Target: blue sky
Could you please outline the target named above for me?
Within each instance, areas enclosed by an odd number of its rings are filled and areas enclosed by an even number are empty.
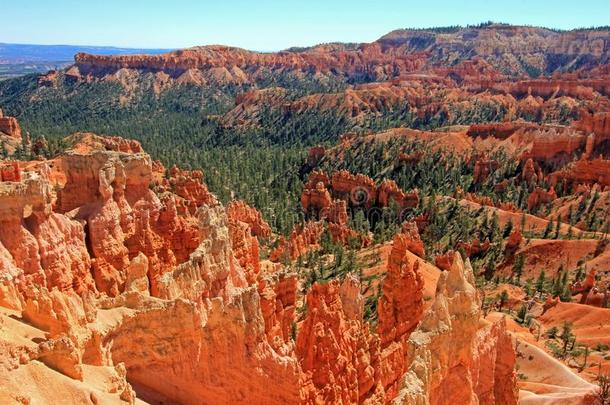
[[[489,20],[520,24],[538,25],[566,29],[577,27],[610,25],[610,0],[552,1],[524,0],[501,1],[397,0],[374,1],[344,0],[304,0],[300,1],[276,0],[215,0],[180,0],[170,1],[148,0],[6,0],[2,6],[2,27],[0,31],[0,42],[47,44],[107,45],[127,47],[174,48],[212,44],[223,44],[264,51],[278,50],[293,46],[305,46],[325,42],[369,42],[396,28],[473,24]]]

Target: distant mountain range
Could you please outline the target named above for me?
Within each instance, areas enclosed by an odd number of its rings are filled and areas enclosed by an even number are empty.
[[[4,79],[29,73],[39,73],[48,71],[49,69],[62,68],[72,63],[75,54],[81,52],[105,55],[153,54],[157,54],[170,51],[170,49],[121,48],[108,46],[52,45],[14,44],[0,43],[0,79]]]

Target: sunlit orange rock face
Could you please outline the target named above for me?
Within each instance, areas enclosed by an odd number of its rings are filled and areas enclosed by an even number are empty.
[[[258,274],[257,235],[268,236],[271,230],[254,209],[236,201],[226,211],[198,180],[200,175],[174,170],[167,181],[155,182],[152,160],[134,144],[96,137],[87,140],[76,136],[72,149],[55,160],[32,166],[35,170],[22,173],[20,181],[0,181],[0,324],[10,326],[12,333],[33,333],[40,342],[24,344],[2,334],[2,345],[9,350],[0,354],[1,363],[13,366],[0,369],[4,399],[56,402],[75,397],[80,402],[93,401],[134,403],[135,396],[187,403],[195,397],[206,403],[250,401],[256,403],[298,403],[299,394],[299,369],[291,336],[297,290],[296,277],[279,268],[272,274]],[[63,171],[65,183],[52,188],[47,168],[50,164]],[[6,307],[20,313],[14,319],[7,316]],[[23,391],[25,387],[38,387],[38,391]],[[99,377],[109,382],[98,385]],[[182,196],[170,192],[173,186]]]
[[[444,394],[466,367],[468,384],[459,387],[460,396],[510,405],[514,386],[511,351],[502,324],[477,329],[478,314],[439,301],[436,312],[424,313],[423,282],[419,267],[425,251],[415,223],[406,223],[393,242],[377,310],[378,325],[373,329],[364,318],[364,300],[359,282],[352,276],[312,286],[305,298],[303,318],[299,320],[299,276],[279,264],[261,267],[258,238],[270,238],[271,229],[257,210],[238,200],[224,208],[192,172],[171,170],[167,179],[162,168],[135,144],[90,135],[71,137],[72,149],[53,161],[28,166],[18,181],[0,181],[0,322],[3,326],[1,361],[11,367],[0,369],[0,377],[11,401],[23,398],[45,402],[77,397],[78,401],[133,402],[138,399],[190,403],[194,397],[206,403],[249,402],[260,404],[363,402],[373,403],[410,402],[404,381],[415,384],[434,403],[443,403]],[[333,200],[322,221],[308,222],[277,249],[295,257],[315,247],[327,222],[331,236],[349,234],[346,200]],[[455,257],[448,254],[448,275],[442,279],[438,301],[463,294],[471,298],[467,268]],[[456,319],[449,332],[429,328],[433,318]],[[446,337],[412,340],[415,334],[428,334],[432,330]],[[63,181],[51,187],[49,165]],[[440,370],[420,367],[429,361],[443,365]],[[424,363],[420,361],[421,350],[430,350]],[[23,332],[38,340],[18,338]],[[7,317],[6,308],[18,315]],[[108,383],[98,385],[99,377]]]
[[[575,128],[588,134],[593,132],[594,136],[594,144],[591,146],[595,147],[602,143],[602,142],[610,139],[610,113],[605,112],[589,113],[583,111],[579,120],[574,123]]]
[[[390,200],[393,200],[399,207],[404,208],[408,207],[411,208],[417,207],[419,203],[419,196],[416,190],[409,193],[407,193],[400,189],[396,183],[392,180],[384,180],[379,186],[377,192],[378,196],[377,197],[379,205],[385,207],[390,205]]]
[[[363,299],[358,281],[350,276],[341,283],[334,281],[327,284],[315,284],[307,296],[307,316],[299,329],[297,341],[297,354],[300,360],[303,374],[302,379],[301,398],[304,403],[352,403],[365,401],[382,402],[388,401],[396,394],[400,377],[405,372],[408,359],[407,344],[409,334],[415,329],[423,313],[423,282],[418,271],[417,262],[411,262],[406,256],[411,237],[400,233],[395,238],[384,284],[383,294],[378,304],[379,322],[377,333],[371,333],[363,320]]]
[[[19,162],[15,161],[10,162],[0,165],[0,181],[21,182],[21,171],[19,166]]]
[[[412,243],[411,236],[398,233],[394,239],[388,262],[388,267],[381,298],[378,303],[378,315],[379,321],[377,330],[381,341],[381,360],[383,364],[382,383],[388,394],[394,397],[398,388],[399,380],[406,370],[407,360],[407,344],[409,335],[416,327],[423,315],[423,280],[418,268],[419,262],[408,258],[406,254],[408,246]]]
[[[233,201],[227,205],[227,214],[229,222],[229,231],[235,256],[241,267],[245,270],[247,279],[249,284],[254,283],[260,270],[260,251],[258,237],[269,237],[271,234],[271,228],[262,218],[260,212],[241,201]]]
[[[466,242],[462,242],[458,243],[457,247],[463,250],[467,257],[472,257],[488,251],[491,245],[489,239],[485,239],[482,243],[479,239],[474,239],[471,243]]]
[[[378,185],[369,177],[361,174],[352,174],[345,170],[334,172],[330,178],[324,172],[314,171],[310,174],[301,196],[301,205],[305,212],[325,213],[332,209],[331,204],[333,198],[345,201],[349,207],[358,208],[370,208],[374,206],[386,207],[390,205],[392,200],[400,208],[413,208],[419,204],[419,195],[417,190],[406,192],[400,189],[393,180],[385,180]]]
[[[22,136],[21,133],[21,128],[16,118],[12,117],[5,117],[0,109],[0,132],[4,133],[10,137],[20,140]]]
[[[543,204],[549,204],[558,197],[553,187],[548,191],[538,187],[528,196],[527,205],[528,203],[528,210],[532,211],[538,207]]]
[[[410,353],[412,357],[405,379],[406,383],[395,398],[394,403],[411,404],[426,400],[431,404],[475,403],[517,404],[516,378],[514,368],[516,358],[511,339],[506,330],[506,323],[502,321],[494,324],[481,320],[480,299],[476,290],[474,276],[469,262],[464,263],[458,253],[449,252],[445,257],[444,268],[437,285],[436,296],[432,305],[425,313],[421,322],[410,337]],[[432,355],[432,362],[426,361]]]
[[[278,245],[270,254],[270,259],[273,261],[278,262],[282,260],[282,258],[287,257],[291,259],[295,259],[311,250],[319,246],[319,242],[322,234],[324,231],[324,224],[321,222],[315,222],[309,221],[302,225],[301,224],[297,224],[292,231],[288,239],[280,238]]]
[[[318,182],[314,188],[305,188],[302,193],[301,198],[301,204],[305,212],[316,211],[319,215],[320,211],[328,210],[331,204],[332,199],[330,194],[322,182]]]
[[[80,75],[114,72],[120,69],[145,69],[165,72],[176,78],[190,72],[192,76],[202,76],[195,71],[206,72],[203,76],[205,80],[218,78],[247,81],[256,77],[257,68],[277,69],[281,68],[306,71],[313,70],[323,73],[328,73],[332,70],[344,72],[346,74],[365,74],[368,68],[367,61],[371,58],[377,58],[379,66],[375,73],[381,77],[391,77],[397,69],[408,72],[424,65],[420,55],[398,55],[382,54],[379,44],[362,45],[357,49],[348,49],[341,45],[326,50],[321,46],[308,52],[259,53],[223,46],[196,47],[156,56],[138,55],[119,57],[108,57],[79,53],[74,58]]]
[[[377,386],[378,382],[379,342],[375,335],[371,334],[362,319],[362,313],[351,309],[354,305],[358,309],[362,304],[362,298],[359,294],[359,288],[355,279],[347,278],[342,284],[335,280],[327,284],[315,284],[307,296],[307,317],[299,328],[296,351],[302,368],[301,387],[301,402],[310,404],[319,403],[356,403],[369,398],[379,401],[383,398],[382,388]]]
[[[486,158],[476,159],[473,172],[473,182],[476,184],[483,183],[489,176],[489,175],[499,167],[499,162]]]
[[[335,74],[354,79],[366,77],[376,81],[409,77],[412,72],[426,71],[431,74],[418,78],[432,83],[444,81],[452,72],[452,79],[473,86],[491,87],[515,95],[528,95],[545,98],[555,95],[590,97],[596,93],[608,93],[609,80],[598,71],[598,77],[563,75],[556,85],[543,78],[512,81],[506,80],[507,75],[525,78],[531,68],[548,75],[555,70],[568,70],[576,65],[587,71],[607,61],[608,53],[603,44],[608,37],[608,30],[561,32],[554,32],[541,28],[493,25],[480,28],[471,27],[440,33],[433,30],[395,30],[369,44],[326,44],[304,49],[294,49],[273,53],[262,53],[218,45],[179,50],[160,55],[138,55],[104,56],[80,53],[75,56],[75,64],[69,71],[70,77],[79,78],[113,73],[123,70],[142,70],[165,75],[181,83],[198,83],[216,80],[228,80],[238,83],[251,82],[269,73],[289,72],[295,74],[311,73],[321,75]],[[519,59],[526,48],[527,62]],[[543,57],[550,54],[557,55],[556,59]]]
[[[561,183],[567,186],[573,186],[581,184],[587,184],[591,185],[598,184],[604,187],[610,186],[610,160],[599,157],[592,160],[587,160],[581,159],[573,162],[561,169],[549,175],[551,185]]]
[[[193,250],[199,245],[200,237],[195,220],[188,211],[179,213],[179,208],[184,205],[202,204],[203,200],[198,195],[179,189],[183,196],[169,195],[158,196],[148,187],[152,182],[152,161],[143,152],[131,153],[135,147],[124,144],[130,152],[100,151],[94,150],[90,153],[80,154],[78,145],[74,151],[61,157],[60,161],[66,174],[66,183],[57,195],[57,210],[83,223],[91,252],[95,280],[98,289],[110,295],[118,295],[124,288],[126,270],[131,259],[141,251],[149,258],[149,276],[153,293],[157,292],[157,279],[179,263],[185,261]],[[120,142],[115,148],[125,149]]]

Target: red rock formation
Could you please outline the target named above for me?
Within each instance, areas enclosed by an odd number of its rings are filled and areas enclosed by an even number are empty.
[[[308,180],[304,187],[307,188],[314,188],[318,185],[317,184],[321,182],[324,186],[327,189],[330,185],[330,180],[327,174],[323,172],[314,170],[315,171],[312,171],[308,178]]]
[[[291,69],[307,72],[329,73],[333,71],[342,71],[349,74],[363,73],[369,69],[368,64],[370,57],[378,58],[378,66],[372,73],[381,78],[393,76],[397,70],[408,72],[420,67],[424,64],[419,55],[395,55],[383,54],[378,44],[368,44],[352,50],[339,48],[330,50],[319,48],[303,52],[260,53],[222,46],[197,47],[160,55],[99,56],[80,53],[74,57],[80,75],[115,72],[121,69],[143,69],[151,71],[163,71],[177,78],[185,72],[199,70],[205,72],[205,79],[218,81],[237,80],[246,81],[253,76],[252,71],[272,69]]]
[[[4,181],[19,182],[21,181],[21,173],[18,161],[14,161],[12,162],[0,162],[0,181]]]
[[[529,195],[527,200],[528,210],[531,212],[541,205],[544,204],[548,204],[554,201],[557,197],[556,193],[553,187],[552,187],[547,191],[537,186],[534,191]]]
[[[257,403],[295,403],[298,398],[298,368],[290,335],[296,299],[296,279],[294,275],[265,277],[257,286],[247,287],[248,270],[240,266],[241,247],[256,238],[253,233],[267,234],[271,231],[254,210],[235,202],[228,211],[235,217],[229,219],[221,205],[200,206],[195,218],[185,209],[181,214],[176,204],[184,199],[165,190],[159,197],[149,189],[152,174],[150,159],[145,154],[110,151],[103,149],[78,147],[61,158],[57,168],[65,171],[66,181],[59,193],[58,209],[66,214],[51,211],[51,188],[45,173],[30,173],[19,182],[1,182],[0,188],[0,304],[21,312],[28,325],[17,327],[14,331],[26,330],[42,342],[31,344],[37,349],[13,347],[11,353],[0,355],[0,361],[22,363],[22,370],[0,368],[0,378],[15,394],[25,392],[16,380],[31,381],[30,388],[46,381],[63,394],[78,401],[134,402],[135,394],[126,378],[141,392],[153,392],[165,401],[187,402],[195,396],[205,402],[240,401],[245,397]],[[29,339],[8,337],[4,334],[7,318],[12,328],[18,322],[0,313],[0,323],[3,327],[2,346]],[[44,398],[61,403],[46,387],[25,393],[25,398]],[[201,195],[195,185],[186,186],[186,197]],[[27,376],[35,359],[45,366],[37,366],[36,378]],[[115,297],[95,296],[96,286],[104,292]],[[97,388],[95,378],[108,379],[101,388]],[[47,366],[58,371],[45,371]],[[155,297],[149,297],[149,287]]]
[[[122,138],[117,136],[101,136],[91,133],[76,133],[66,138],[66,141],[72,150],[81,154],[87,154],[93,151],[102,150],[130,153],[134,154],[144,152],[139,142],[134,140]]]
[[[420,237],[417,224],[411,221],[409,222],[405,222],[402,226],[400,233],[407,237],[402,239],[401,243],[406,243],[406,249],[418,256],[424,259],[425,255],[425,248],[423,242]]]
[[[271,228],[267,222],[263,219],[261,214],[259,211],[242,201],[234,200],[229,203],[226,208],[228,217],[231,219],[236,219],[249,225],[253,236],[256,236],[266,238],[271,236]]]
[[[328,208],[327,212],[322,212],[321,219],[327,219],[331,223],[339,225],[345,225],[348,223],[347,202],[343,200],[334,200]]]
[[[239,263],[246,273],[246,277],[249,284],[254,283],[260,270],[260,263],[259,242],[257,238],[258,234],[270,236],[271,230],[269,226],[262,218],[258,211],[241,201],[232,201],[227,207],[227,214],[229,221],[229,230],[232,246],[235,256]]]
[[[310,250],[318,247],[320,238],[324,230],[324,224],[321,222],[307,222],[303,225],[296,225],[291,234],[288,240],[281,238],[277,246],[270,254],[270,260],[276,262],[280,262],[284,256],[293,260],[304,254]]]
[[[577,185],[582,183],[592,185],[596,183],[603,187],[610,186],[610,160],[606,160],[601,158],[597,158],[592,160],[578,160],[573,162],[559,171],[554,172],[549,175],[549,181],[551,185],[556,185],[563,182],[566,190],[569,186]]]
[[[8,256],[6,266],[15,266],[15,275],[23,275],[27,284],[36,284],[49,288],[56,287],[63,291],[73,289],[80,293],[95,290],[90,272],[89,254],[85,245],[85,239],[82,225],[62,215],[51,212],[51,202],[50,187],[42,177],[35,177],[16,182],[0,183],[0,222],[2,230],[0,234],[0,243]]]
[[[396,393],[398,381],[406,369],[406,345],[408,337],[415,328],[423,315],[423,280],[418,269],[420,261],[411,261],[406,254],[408,247],[411,243],[409,235],[399,233],[394,239],[388,262],[386,277],[383,284],[383,296],[379,299],[377,308],[379,321],[377,330],[380,337],[382,350],[381,361],[392,363],[392,366],[386,369],[391,373],[384,373],[382,379],[384,387],[392,393]]]
[[[297,285],[298,281],[295,274],[279,273],[259,279],[257,287],[261,300],[260,302],[262,315],[265,323],[265,331],[267,339],[277,352],[282,351],[282,346],[291,343],[293,325],[296,307],[297,291]]]
[[[301,195],[301,206],[305,212],[314,212],[318,214],[329,209],[332,201],[331,196],[329,192],[321,181],[316,183],[314,188],[304,188],[304,189]]]
[[[555,160],[560,161],[564,161],[566,156],[570,157],[575,154],[584,149],[587,136],[568,127],[548,126],[538,126],[536,127],[520,130],[512,136],[513,142],[518,143],[524,146],[520,158],[524,160],[531,158],[536,161],[547,162]]]
[[[333,223],[329,223],[328,228],[332,241],[336,243],[340,244],[344,246],[354,246],[354,242],[357,247],[362,248],[367,247],[371,244],[372,240],[370,236],[361,234],[354,230],[344,225]]]
[[[361,174],[353,175],[344,170],[333,173],[331,180],[332,191],[334,195],[345,200],[349,201],[350,205],[369,207],[376,201],[377,195],[377,189],[374,181],[369,177]]]
[[[324,173],[314,171],[308,179],[301,196],[301,204],[304,211],[308,212],[312,211],[317,213],[319,218],[325,218],[329,216],[326,212],[334,210],[331,206],[332,197],[347,201],[350,206],[369,208],[374,205],[384,207],[389,206],[391,199],[401,208],[413,208],[419,206],[419,197],[417,189],[407,193],[400,189],[393,180],[384,180],[378,187],[370,177],[361,174],[353,175],[343,170],[334,173],[330,181]]]
[[[379,186],[377,190],[377,201],[380,206],[384,207],[389,206],[390,200],[394,200],[397,205],[402,208],[413,208],[419,206],[419,196],[417,190],[407,193],[401,190],[393,180],[384,180]]]
[[[437,285],[436,296],[432,305],[417,328],[411,335],[409,343],[410,362],[403,387],[393,402],[403,404],[422,403],[427,401],[431,404],[466,403],[517,404],[518,394],[516,387],[516,377],[514,369],[516,357],[514,349],[504,321],[491,325],[481,319],[480,300],[474,285],[475,279],[469,262],[463,263],[459,254],[450,251],[446,256],[446,271],[442,272]]]
[[[471,243],[463,242],[459,242],[457,245],[458,248],[463,250],[467,257],[471,258],[475,256],[479,255],[488,251],[491,245],[489,239],[485,239],[483,243],[478,239],[474,239]]]
[[[4,117],[0,109],[0,132],[4,133],[13,138],[17,139],[21,139],[22,135],[20,126],[16,118],[12,117]]]
[[[176,194],[184,199],[188,204],[191,213],[194,213],[194,209],[198,206],[203,205],[212,205],[216,204],[216,199],[214,195],[209,192],[206,186],[202,181],[203,177],[203,173],[197,170],[191,171],[182,170],[174,166],[169,173],[169,180],[163,183],[164,187],[169,184],[169,189]]]
[[[415,224],[409,224],[404,229],[412,234],[399,233],[395,238],[389,260],[382,296],[378,304],[378,337],[369,333],[362,320],[363,299],[356,281],[348,277],[341,286],[336,280],[324,285],[315,284],[307,297],[307,317],[299,330],[297,342],[297,351],[304,374],[303,379],[302,398],[305,403],[346,401],[361,402],[366,399],[379,401],[384,397],[389,401],[397,391],[399,381],[406,368],[407,360],[406,346],[410,333],[415,329],[423,312],[423,281],[418,271],[418,261],[411,262],[407,255],[407,249],[414,241]]]
[[[452,261],[454,260],[454,256],[452,252],[451,251],[450,253],[439,255],[435,257],[435,265],[440,269],[445,271],[449,270],[453,262]]]
[[[354,306],[362,308],[362,301],[356,281],[348,277],[341,286],[336,279],[326,284],[314,284],[307,296],[307,316],[301,325],[298,332],[296,350],[302,369],[301,384],[301,402],[305,404],[324,403],[359,403],[365,400],[380,402],[384,394],[383,389],[380,385],[378,370],[379,342],[377,337],[371,334],[362,319],[362,313],[350,311]]]
[[[531,185],[537,184],[539,180],[543,180],[544,176],[539,166],[530,158],[528,158],[523,167],[521,175],[521,179]]]
[[[509,249],[515,249],[519,247],[523,239],[523,237],[521,231],[517,229],[516,229],[511,232],[511,233],[508,238],[506,244],[506,248]]]
[[[515,122],[503,122],[501,123],[479,124],[471,124],[467,132],[468,136],[475,138],[479,137],[484,139],[488,137],[493,137],[501,140],[506,139],[520,129],[525,128],[535,127],[534,124]]]
[[[592,143],[591,147],[593,148],[605,141],[610,140],[610,113],[606,112],[590,113],[586,111],[581,111],[580,120],[573,123],[573,125],[576,129],[584,132],[587,134],[593,133],[595,135],[592,139]]]
[[[499,167],[499,163],[494,160],[483,157],[479,159],[476,159],[473,171],[473,180],[474,184],[479,184],[484,182],[489,176],[489,175]]]
[[[38,77],[38,84],[45,86],[43,85],[53,86],[58,78],[59,75],[57,70],[50,70],[45,74]]]
[[[78,402],[133,402],[142,395],[166,402],[208,402],[297,403],[331,402],[388,403],[398,394],[413,363],[410,335],[417,329],[423,310],[423,282],[418,270],[421,262],[406,250],[424,256],[424,248],[414,223],[406,223],[394,242],[378,310],[378,336],[363,319],[363,299],[357,279],[347,275],[343,283],[314,284],[307,298],[307,309],[302,322],[297,325],[298,278],[278,264],[266,271],[260,269],[257,237],[268,237],[272,231],[255,209],[235,200],[225,210],[201,182],[201,172],[170,171],[168,179],[162,180],[163,169],[139,149],[139,144],[87,137],[74,143],[72,149],[55,161],[31,164],[19,181],[0,182],[0,305],[21,314],[10,318],[0,311],[0,346],[7,348],[0,358],[0,378],[9,394],[8,401],[22,400],[57,403],[70,397]],[[471,376],[481,369],[492,370],[473,380],[472,390],[480,399],[492,391],[499,402],[510,390],[509,360],[498,357],[495,348],[503,345],[504,334],[490,330],[481,331],[480,341],[493,344],[473,346],[468,367]],[[284,252],[294,258],[317,246],[326,223],[322,221],[305,223],[278,247],[280,258]],[[331,202],[326,218],[331,236],[357,236],[347,226],[347,199]],[[57,172],[57,203],[51,204],[54,196],[48,164]],[[461,321],[454,321],[452,328],[456,342],[460,341]],[[449,382],[458,371],[452,364],[445,379]],[[429,391],[432,399],[438,390]]]
[[[572,295],[576,295],[580,294],[580,304],[587,304],[592,300],[593,296],[597,293],[596,288],[596,269],[591,269],[587,274],[586,278],[582,282],[578,281],[569,287]]]

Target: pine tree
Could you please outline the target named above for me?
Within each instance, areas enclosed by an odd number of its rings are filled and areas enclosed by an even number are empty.
[[[512,219],[511,221],[509,218],[509,220],[506,224],[503,231],[503,237],[505,238],[509,236],[512,231],[513,227]]]
[[[509,299],[509,296],[507,290],[503,290],[499,296],[498,295],[499,305],[499,311],[502,311],[503,307],[505,306]]]
[[[528,311],[526,304],[522,304],[517,314],[517,320],[522,324],[524,324],[525,323]]]
[[[574,337],[574,335],[572,332],[572,325],[569,321],[564,321],[563,328],[561,335],[559,337],[562,341],[564,343],[563,350],[563,355],[565,356],[568,347],[568,343],[570,343]]]
[[[524,255],[521,253],[516,256],[515,263],[513,267],[513,273],[516,277],[516,279],[519,283],[521,277],[524,265]]]
[[[546,280],[545,276],[545,272],[546,271],[542,270],[537,280],[536,285],[536,291],[538,292],[542,292],[544,289],[545,284]]]
[[[558,215],[556,223],[555,234],[554,239],[558,239],[560,235],[561,222],[559,217]]]
[[[547,225],[545,228],[542,238],[544,239],[548,238],[551,233],[553,229],[553,219],[551,218],[547,224]]]

